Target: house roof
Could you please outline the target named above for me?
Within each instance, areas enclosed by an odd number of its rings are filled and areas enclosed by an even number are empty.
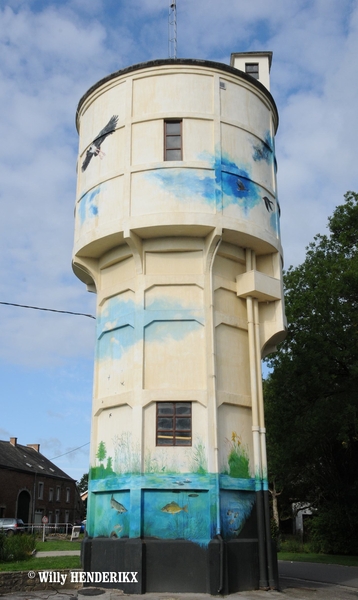
[[[49,476],[55,478],[61,478],[73,481],[74,480],[38,451],[34,448],[30,446],[25,446],[17,443],[16,438],[12,438],[12,442],[0,440],[0,468],[24,472],[40,474],[44,476]]]

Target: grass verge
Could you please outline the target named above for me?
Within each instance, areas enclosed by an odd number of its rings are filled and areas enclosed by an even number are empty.
[[[81,546],[81,541],[76,541],[70,542],[72,541],[52,540],[48,540],[44,542],[40,541],[36,541],[36,551],[57,551],[76,550],[80,550]]]
[[[358,556],[336,555],[332,555],[312,553],[284,552],[278,552],[278,560],[290,561],[297,562],[309,562],[329,564],[336,564],[346,566],[358,566]]]
[[[59,557],[43,557],[39,558],[33,557],[23,561],[19,561],[0,563],[0,571],[21,571],[32,570],[36,571],[47,570],[73,569],[77,569],[81,568],[80,560],[79,556],[61,556]]]

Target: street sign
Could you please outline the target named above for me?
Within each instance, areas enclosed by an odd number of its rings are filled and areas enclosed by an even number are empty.
[[[71,537],[71,541],[80,537],[79,536],[81,530],[81,526],[73,526],[72,531]]]
[[[42,522],[43,524],[47,524],[48,522],[48,518],[47,516],[43,516],[42,518]]]

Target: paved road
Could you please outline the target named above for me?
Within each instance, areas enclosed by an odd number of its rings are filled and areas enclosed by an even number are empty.
[[[350,587],[358,590],[358,567],[349,567],[338,565],[331,565],[315,563],[301,562],[279,561],[279,569],[280,579],[286,581],[290,579],[324,583]]]

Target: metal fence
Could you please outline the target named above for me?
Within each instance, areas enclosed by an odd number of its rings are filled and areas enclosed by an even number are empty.
[[[48,524],[37,523],[35,524],[29,523],[24,525],[28,533],[32,533],[43,534],[45,528],[45,535],[56,534],[61,534],[70,535],[72,531],[74,524],[70,523],[46,523]]]

